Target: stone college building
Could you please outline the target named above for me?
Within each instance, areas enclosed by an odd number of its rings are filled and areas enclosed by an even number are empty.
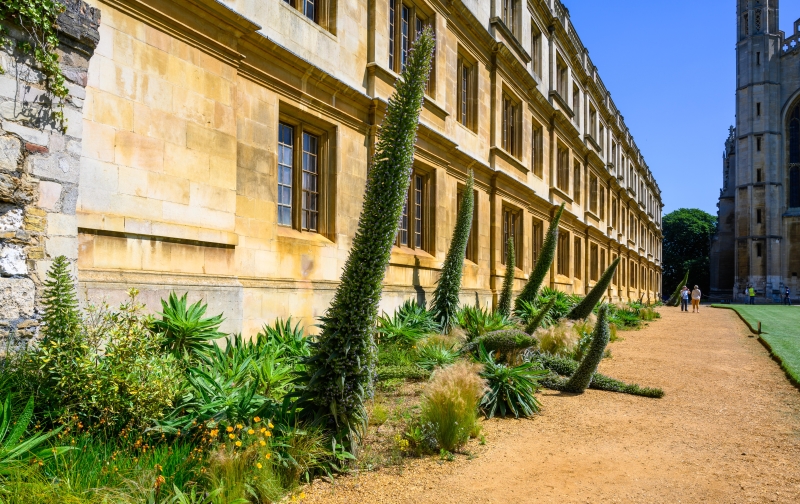
[[[725,297],[740,296],[747,287],[753,285],[759,297],[776,298],[789,287],[793,297],[798,296],[800,267],[800,20],[794,23],[794,32],[788,36],[779,29],[778,0],[738,0],[737,5],[737,60],[736,127],[731,129],[723,160],[723,183],[719,203],[719,231],[712,243],[711,270],[712,291]]]
[[[65,110],[70,125],[65,135],[38,121],[33,111],[42,91],[17,71],[25,66],[4,52],[7,75],[1,75],[3,172],[27,193],[5,199],[3,257],[2,300],[6,327],[20,331],[36,323],[35,293],[51,260],[62,253],[75,260],[82,298],[116,303],[135,285],[152,310],[172,290],[209,301],[209,312],[225,311],[225,330],[252,334],[269,321],[290,315],[310,326],[329,305],[357,226],[370,156],[390,95],[418,30],[432,25],[437,37],[434,64],[421,119],[408,200],[387,274],[382,307],[388,312],[409,297],[428,302],[451,239],[459,197],[470,169],[475,173],[476,210],[463,281],[463,302],[490,306],[494,304],[507,268],[515,268],[518,290],[531,272],[553,212],[565,202],[556,258],[547,286],[584,295],[614,258],[622,260],[607,298],[657,300],[661,294],[662,194],[560,0],[66,0],[73,31],[64,34],[64,62],[72,94]],[[780,85],[762,99],[765,116],[779,111]],[[511,235],[517,248],[515,265],[506,262],[504,244]],[[763,49],[763,65],[772,65],[780,56]],[[763,145],[778,148],[779,138],[766,135]],[[781,218],[777,208],[763,222]],[[779,40],[763,35],[765,45]]]

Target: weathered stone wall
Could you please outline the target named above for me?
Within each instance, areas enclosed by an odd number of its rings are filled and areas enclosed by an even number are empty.
[[[59,19],[61,45],[58,49],[62,68],[67,79],[70,93],[62,106],[66,121],[66,131],[52,120],[53,100],[44,87],[43,78],[31,57],[16,50],[16,42],[28,38],[24,31],[13,25],[8,26],[12,43],[0,49],[0,66],[5,70],[0,79],[0,336],[4,349],[23,344],[38,333],[40,287],[53,258],[63,254],[71,260],[77,260],[77,226],[75,214],[78,191],[81,145],[83,130],[82,112],[89,59],[99,37],[100,12],[79,0],[65,0],[66,9]]]

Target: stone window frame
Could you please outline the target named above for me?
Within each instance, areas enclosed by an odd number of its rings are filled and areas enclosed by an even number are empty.
[[[502,220],[502,245],[501,264],[507,265],[507,249],[506,244],[510,233],[514,237],[515,259],[516,263],[515,268],[522,270],[524,264],[523,249],[524,231],[523,226],[524,210],[515,206],[503,203],[501,216]]]
[[[477,132],[478,126],[478,100],[479,76],[477,60],[459,45],[457,56],[457,114],[458,122],[473,132]]]
[[[582,257],[582,250],[583,238],[575,234],[573,241],[573,277],[578,280],[582,280],[583,275],[581,270],[583,270],[582,265],[583,258]]]
[[[532,219],[531,236],[532,258],[532,264],[535,265],[539,258],[539,255],[543,244],[544,226],[544,222],[534,216]]]
[[[583,178],[582,176],[583,168],[581,161],[577,158],[573,158],[573,199],[576,204],[580,205],[582,198],[582,193],[581,189]]]
[[[404,62],[403,57],[411,48],[421,28],[429,26],[436,32],[436,15],[434,10],[419,0],[388,0],[388,22],[386,26],[388,34],[389,50],[387,65],[390,70],[398,74],[404,70]],[[427,96],[434,97],[436,88],[436,49],[435,47],[431,64],[431,70],[425,92]],[[403,26],[403,8],[407,9],[408,15],[408,30],[404,41]]]
[[[590,267],[588,280],[595,282],[599,280],[599,272],[600,268],[599,264],[599,251],[600,247],[598,243],[593,242],[590,244],[589,251],[590,251],[589,258]]]
[[[566,102],[567,104],[570,79],[569,76],[569,66],[560,54],[556,54],[555,71],[556,69],[556,91],[561,97],[565,104]]]
[[[519,30],[518,25],[519,23],[521,7],[518,0],[501,0],[499,3],[499,7],[500,11],[498,16],[503,22],[510,32],[517,38]]]
[[[334,35],[336,34],[336,23],[338,10],[337,0],[283,0],[282,2],[288,7],[296,11],[300,15]],[[314,6],[313,16],[309,16],[307,12],[307,8],[310,3]]]
[[[472,224],[465,254],[465,259],[477,264],[479,259],[478,255],[479,247],[478,236],[479,238],[479,191],[473,188],[473,213]],[[456,216],[460,213],[461,204],[466,186],[458,183],[456,195]]]
[[[278,224],[279,219],[276,211],[276,223],[280,228],[291,229],[304,233],[318,234],[330,239],[335,235],[335,185],[334,174],[336,126],[294,110],[285,104],[281,104],[281,110],[277,121],[278,125],[284,124],[293,128],[293,144],[291,225]],[[303,136],[305,132],[318,138],[317,169],[317,190],[318,198],[317,207],[318,217],[317,230],[303,229],[302,221],[303,211]],[[275,187],[278,187],[279,170],[275,172]],[[280,126],[276,133],[276,146],[279,142]],[[276,193],[276,205],[278,200]]]

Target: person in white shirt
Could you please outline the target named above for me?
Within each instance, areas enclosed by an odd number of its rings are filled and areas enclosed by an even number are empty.
[[[699,313],[700,305],[700,301],[702,296],[699,288],[696,284],[692,290],[691,294],[693,313]]]

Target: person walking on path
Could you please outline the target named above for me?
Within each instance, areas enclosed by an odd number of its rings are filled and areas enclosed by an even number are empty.
[[[688,308],[689,296],[690,292],[687,286],[684,286],[682,290],[681,291],[681,309],[682,313],[684,311],[688,313]]]
[[[699,288],[696,284],[691,293],[691,297],[692,303],[693,313],[699,313],[700,305],[700,301],[702,296]]]
[[[756,293],[754,287],[751,285],[748,290],[749,296],[749,304],[751,305],[755,305],[755,299]]]
[[[786,305],[792,306],[791,300],[790,293],[790,289],[787,285],[785,289],[784,304]]]

